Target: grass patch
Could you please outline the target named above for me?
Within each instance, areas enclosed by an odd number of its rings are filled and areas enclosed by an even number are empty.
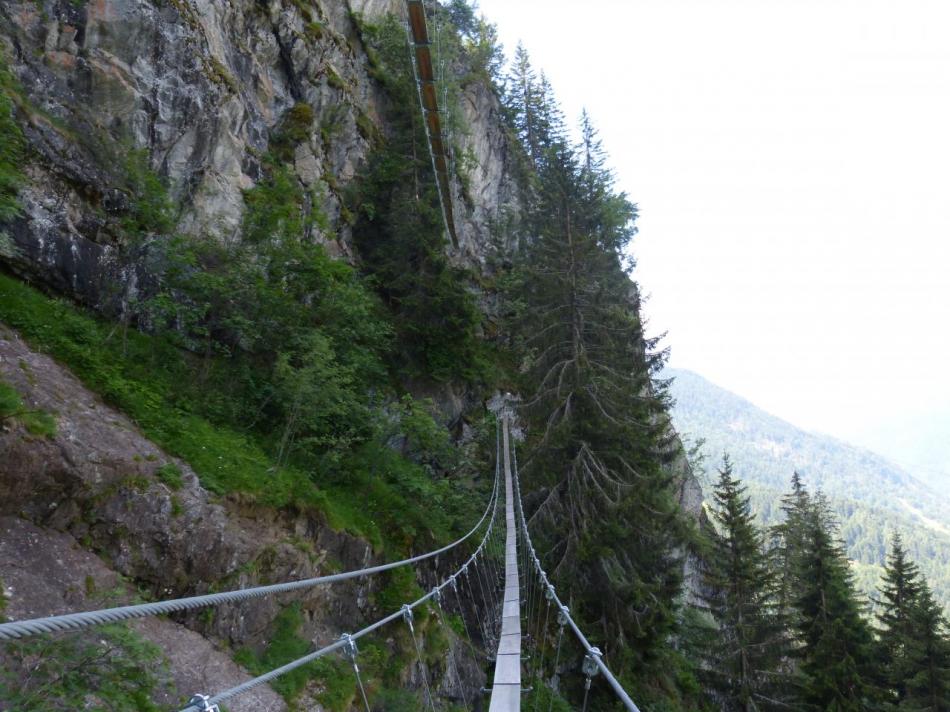
[[[150,336],[129,329],[124,339],[118,337],[111,323],[87,315],[65,301],[52,299],[6,275],[0,275],[0,320],[14,328],[34,347],[49,354],[69,367],[89,388],[102,396],[104,400],[127,413],[148,436],[171,453],[186,460],[198,473],[203,486],[215,493],[238,492],[254,495],[263,503],[278,507],[296,504],[329,510],[326,498],[303,473],[289,468],[274,468],[266,452],[245,435],[212,423],[188,410],[188,383],[193,383],[193,365],[186,355],[161,336]]]
[[[404,625],[400,621],[380,632],[378,637],[363,638],[357,642],[359,666],[362,680],[373,708],[395,712],[399,710],[414,711],[421,709],[419,695],[401,690],[402,676],[407,666],[415,661],[415,652]],[[316,700],[330,712],[347,712],[358,699],[355,677],[350,662],[340,653],[321,657],[278,678],[271,685],[294,709],[301,694],[310,683],[317,689]],[[243,648],[235,653],[235,660],[253,674],[261,674],[306,655],[314,650],[314,644],[301,636],[304,619],[299,603],[294,603],[283,610],[273,622],[266,646],[260,650]]]
[[[156,477],[174,491],[180,490],[183,486],[182,473],[180,468],[175,463],[167,463],[156,469]]]
[[[21,422],[29,433],[35,436],[51,438],[55,436],[57,429],[56,419],[53,415],[41,410],[32,410],[25,407],[19,394],[12,386],[0,380],[0,423],[15,420]]]
[[[334,712],[343,712],[348,709],[356,694],[355,679],[347,664],[337,656],[327,656],[295,669],[277,678],[270,685],[291,705],[300,695],[310,680],[316,680],[323,689],[317,696],[322,705]],[[235,655],[235,660],[255,675],[263,673],[302,657],[313,650],[313,645],[299,634],[303,619],[299,603],[294,603],[282,611],[273,622],[268,644],[262,651],[256,652],[249,648],[240,649]]]
[[[203,362],[176,347],[167,337],[128,330],[123,339],[112,322],[97,318],[64,301],[51,298],[13,278],[0,273],[0,320],[14,328],[35,348],[61,361],[95,393],[130,416],[147,436],[172,455],[189,462],[205,488],[216,494],[241,493],[266,506],[289,507],[322,512],[331,528],[367,538],[376,550],[395,555],[436,542],[446,541],[475,521],[482,497],[461,491],[447,479],[434,479],[425,470],[384,445],[368,440],[317,471],[304,469],[292,463],[277,467],[266,438],[228,424],[228,386],[251,376],[234,370],[224,358]],[[170,486],[179,479],[170,469],[157,476]]]

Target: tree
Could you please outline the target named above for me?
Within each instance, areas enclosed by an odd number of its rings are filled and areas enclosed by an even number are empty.
[[[836,539],[836,523],[824,497],[819,493],[811,503],[804,519],[804,543],[798,576],[802,592],[796,600],[798,633],[802,646],[798,651],[802,681],[801,699],[808,709],[858,712],[874,708],[880,696],[873,683],[876,673],[873,664],[872,639],[870,628],[863,618],[842,544]]]
[[[950,641],[947,621],[926,583],[922,583],[910,611],[909,627],[913,634],[905,646],[908,676],[905,682],[905,697],[899,708],[921,712],[947,712],[950,708]]]
[[[510,324],[523,362],[524,413],[533,433],[525,469],[526,490],[538,493],[528,505],[548,567],[557,578],[587,580],[582,601],[574,600],[616,662],[632,673],[640,686],[668,672],[654,667],[676,624],[675,604],[682,578],[681,547],[687,530],[672,495],[670,463],[675,450],[667,427],[662,389],[652,380],[664,357],[644,335],[637,287],[623,266],[622,253],[634,232],[635,206],[615,190],[612,177],[595,158],[595,143],[573,146],[543,81],[536,83],[524,56],[519,71],[522,102],[516,116],[516,127],[531,161],[534,179],[523,224],[526,236],[509,296],[515,314]]]
[[[388,131],[372,152],[348,201],[354,212],[353,237],[364,269],[371,274],[380,295],[395,316],[397,345],[407,371],[441,380],[459,377],[475,381],[482,377],[478,336],[480,317],[474,298],[467,288],[472,276],[451,263],[446,253],[446,236],[434,174],[409,58],[405,46],[405,30],[391,17],[376,28],[366,28],[366,37],[378,55],[378,72],[389,97],[386,114]]]
[[[913,672],[907,655],[908,647],[914,636],[911,614],[921,590],[918,568],[906,555],[899,533],[894,538],[882,578],[881,605],[879,615],[879,645],[882,669],[882,680],[894,693],[898,704],[907,697],[907,680]]]
[[[934,600],[927,583],[920,577],[916,564],[909,559],[899,534],[894,538],[882,579],[879,619],[879,652],[881,663],[881,678],[899,709],[906,709],[918,712],[936,712],[950,709],[950,642],[947,638],[947,625],[939,606]]]
[[[735,478],[729,456],[724,454],[718,480],[713,489],[713,520],[716,526],[711,553],[706,563],[707,606],[719,628],[711,649],[708,662],[714,685],[726,703],[726,708],[748,712],[771,708],[782,703],[777,700],[776,672],[781,638],[772,613],[772,577],[762,535],[755,525],[745,487]]]

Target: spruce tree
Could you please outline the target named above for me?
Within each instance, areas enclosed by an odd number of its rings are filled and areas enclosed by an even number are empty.
[[[857,712],[877,708],[880,694],[874,684],[875,672],[870,628],[861,615],[861,609],[842,544],[836,539],[837,525],[824,497],[819,493],[812,502],[804,521],[804,545],[797,578],[802,590],[796,602],[798,633],[802,647],[797,651],[800,658],[801,688],[800,697],[806,709]]]
[[[714,505],[713,516],[718,532],[713,535],[713,548],[706,563],[707,605],[719,628],[708,659],[712,682],[723,701],[723,708],[746,712],[783,707],[776,685],[780,634],[772,614],[771,575],[761,533],[756,527],[745,487],[735,478],[728,455],[724,455],[713,494]]]
[[[540,161],[542,132],[541,117],[542,91],[528,54],[523,45],[518,43],[511,69],[506,79],[505,103],[510,124],[533,165],[537,165]]]
[[[907,698],[907,681],[913,672],[908,655],[908,647],[914,637],[912,611],[921,592],[921,584],[917,567],[906,555],[899,533],[895,538],[888,556],[882,580],[879,620],[879,647],[881,663],[882,681],[892,692],[897,703]]]
[[[926,583],[922,583],[910,611],[909,626],[912,634],[905,647],[908,676],[904,682],[905,696],[899,709],[917,712],[950,712],[950,641],[947,621]]]
[[[548,570],[561,580],[585,580],[586,598],[575,606],[587,615],[589,627],[617,664],[642,680],[656,680],[651,671],[675,626],[674,603],[681,585],[682,567],[678,553],[684,526],[672,495],[671,476],[665,465],[674,454],[664,415],[664,402],[652,380],[663,358],[644,335],[637,288],[624,268],[622,252],[632,236],[636,207],[614,189],[613,177],[601,164],[593,130],[584,146],[573,146],[543,79],[521,94],[516,127],[533,162],[534,180],[524,223],[526,235],[511,296],[516,313],[510,330],[518,335],[523,366],[524,413],[531,430],[530,452],[524,463],[526,490],[540,493],[528,502]],[[528,82],[527,64],[519,70],[522,89]]]
[[[786,627],[790,630],[795,627],[797,614],[794,603],[801,594],[800,574],[800,561],[804,551],[806,529],[805,525],[811,503],[810,497],[799,473],[795,471],[791,480],[791,491],[781,499],[781,510],[784,515],[783,521],[771,528],[771,550],[775,572],[776,598],[778,611]]]

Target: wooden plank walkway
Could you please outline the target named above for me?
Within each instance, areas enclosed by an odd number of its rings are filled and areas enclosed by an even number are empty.
[[[424,121],[446,229],[454,246],[458,247],[458,240],[454,218],[450,181],[449,147],[445,143],[436,90],[436,77],[432,63],[431,40],[429,36],[423,0],[407,0],[410,39],[414,65],[414,69]],[[448,107],[442,107],[447,111]]]
[[[506,505],[505,585],[503,601],[501,634],[499,639],[489,712],[520,712],[521,690],[521,639],[520,594],[517,543],[517,528],[514,511],[508,423],[507,418],[503,416],[503,447]]]

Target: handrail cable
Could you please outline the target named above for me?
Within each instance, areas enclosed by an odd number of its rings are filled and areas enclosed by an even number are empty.
[[[439,599],[444,589],[450,586],[455,587],[456,578],[467,573],[469,567],[484,549],[493,529],[497,513],[498,491],[498,482],[496,478],[491,508],[492,514],[480,544],[462,566],[427,593],[411,603],[403,605],[398,610],[352,634],[345,634],[337,641],[286,664],[211,697],[196,695],[192,702],[200,700],[201,707],[191,704],[179,712],[204,712],[217,709],[217,705],[263,684],[329,653],[345,648],[352,649],[353,642],[396,620],[411,618],[412,611],[431,599]]]
[[[241,601],[364,577],[430,559],[451,550],[466,541],[480,528],[488,514],[495,506],[498,494],[497,476],[489,503],[481,517],[469,532],[454,542],[433,551],[398,561],[346,572],[301,580],[169,600],[139,604],[18,621],[0,623],[0,641],[16,639],[46,633],[78,629],[120,621],[164,614]]]
[[[543,570],[532,543],[523,509],[520,490],[520,481],[517,463],[516,448],[512,448],[515,496],[518,506],[524,541],[527,545],[529,557],[533,562],[535,571],[550,597],[584,649],[586,654],[585,664],[588,660],[594,663],[625,707],[632,712],[640,712],[638,708],[602,659],[602,652],[597,648],[592,646],[570,615],[568,607],[564,605],[558,597],[554,587]],[[588,683],[591,676],[588,672]]]

